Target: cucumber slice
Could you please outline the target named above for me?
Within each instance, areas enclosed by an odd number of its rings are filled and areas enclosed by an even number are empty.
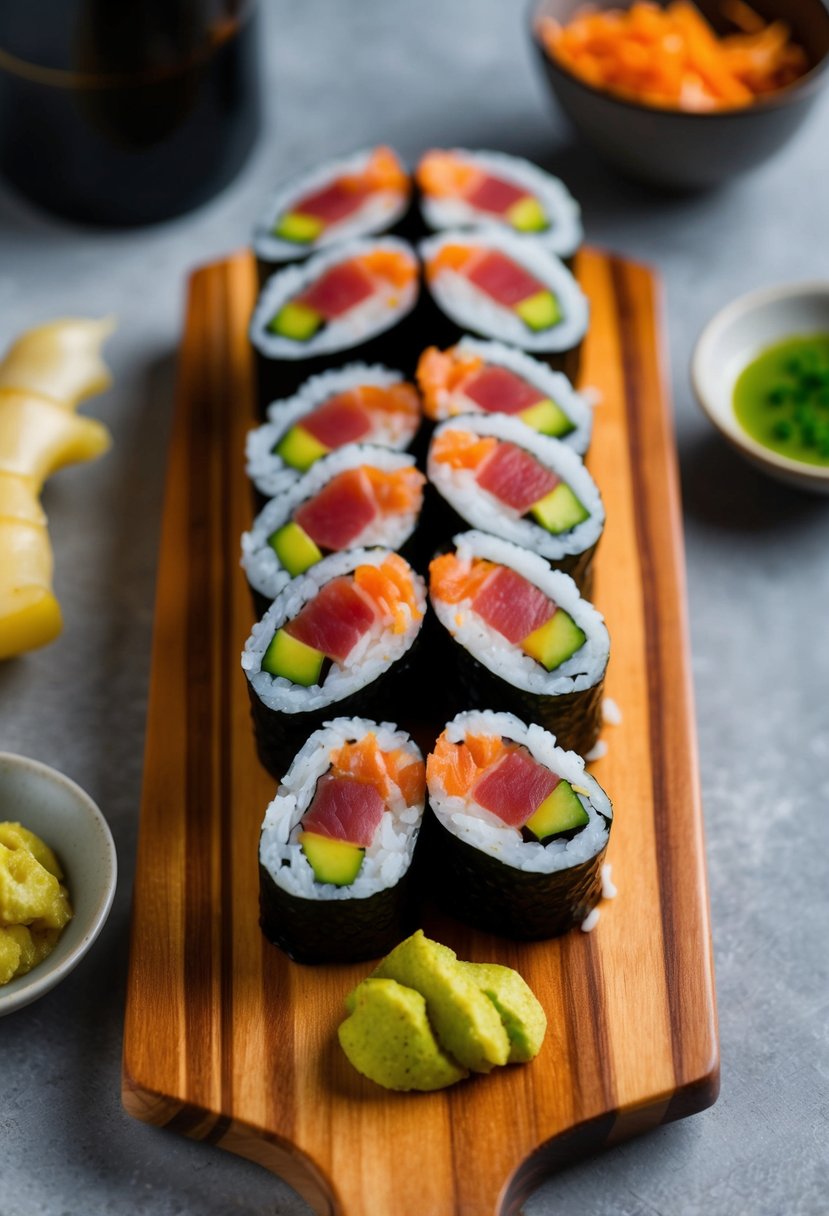
[[[300,425],[295,425],[288,430],[273,450],[286,464],[299,471],[305,472],[321,457],[325,455],[331,450],[319,441]]]
[[[546,230],[549,226],[549,222],[542,206],[538,199],[532,196],[526,196],[509,207],[505,214],[508,221],[518,232],[538,232]]]
[[[551,291],[543,290],[523,300],[515,306],[515,311],[518,315],[531,330],[538,331],[550,328],[562,319],[562,314],[558,301]]]
[[[269,330],[278,335],[295,341],[304,342],[311,339],[324,323],[324,318],[321,313],[296,301],[288,301],[268,323]]]
[[[275,552],[283,568],[293,577],[302,573],[322,559],[322,552],[303,528],[295,522],[288,522],[268,537],[268,542]]]
[[[365,849],[342,840],[334,839],[309,831],[304,831],[298,836],[301,848],[313,870],[316,880],[321,883],[329,883],[339,887],[351,885],[355,881],[363,861]]]
[[[589,513],[567,484],[562,481],[548,494],[531,507],[530,512],[540,525],[553,534],[557,534],[568,531],[589,518]]]
[[[316,240],[325,228],[322,221],[312,216],[308,216],[295,212],[287,212],[281,216],[273,231],[275,236],[287,241],[303,244],[307,244]]]
[[[286,633],[284,629],[279,629],[275,634],[262,659],[262,669],[272,675],[284,677],[292,682],[309,688],[318,682],[325,656],[322,652],[310,647]]]
[[[589,816],[571,785],[562,779],[552,792],[540,805],[524,826],[540,840],[564,832],[585,826],[589,821]]]
[[[584,632],[563,609],[558,608],[551,619],[524,639],[521,645],[524,652],[534,658],[549,671],[553,670],[578,651],[587,640]]]
[[[543,399],[517,414],[519,418],[539,433],[558,438],[568,435],[575,429],[573,422],[560,406],[551,399]]]

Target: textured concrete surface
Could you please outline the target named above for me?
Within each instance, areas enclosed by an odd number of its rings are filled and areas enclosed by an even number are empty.
[[[62,313],[117,313],[121,324],[109,349],[118,387],[89,406],[113,428],[116,447],[103,462],[57,475],[46,494],[67,628],[56,646],[0,668],[0,746],[51,762],[87,787],[110,819],[122,866],[112,919],[91,955],[63,985],[31,1008],[0,1023],[0,1216],[74,1216],[262,1213],[296,1216],[307,1210],[288,1189],[256,1167],[129,1120],[119,1105],[119,1066],[130,895],[141,774],[154,578],[174,356],[187,268],[244,243],[262,193],[284,175],[316,159],[382,138],[411,158],[429,143],[500,147],[560,170],[582,201],[590,240],[659,265],[664,277],[685,513],[690,609],[722,1037],[723,1093],[714,1109],[571,1169],[546,1184],[527,1208],[530,1216],[817,1216],[829,1210],[829,1029],[829,881],[829,648],[827,638],[829,502],[784,489],[750,470],[715,437],[693,403],[686,374],[693,341],[707,318],[733,296],[758,285],[829,275],[827,247],[829,95],[803,132],[772,164],[716,194],[688,199],[657,197],[616,180],[570,140],[535,75],[523,27],[524,0],[422,0],[416,5],[398,0],[283,0],[269,8],[264,49],[267,66],[267,126],[257,153],[232,188],[198,213],[155,229],[122,233],[84,232],[40,217],[12,199],[0,199],[0,334],[4,340],[26,327]]]

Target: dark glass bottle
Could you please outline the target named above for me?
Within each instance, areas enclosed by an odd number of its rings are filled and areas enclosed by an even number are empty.
[[[186,211],[207,200],[232,179],[248,155],[259,128],[259,75],[256,4],[251,0],[2,0],[0,7],[0,172],[20,193],[49,210],[81,222],[112,225],[148,224]]]

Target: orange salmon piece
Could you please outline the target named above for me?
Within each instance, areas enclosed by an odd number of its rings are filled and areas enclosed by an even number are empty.
[[[398,288],[403,287],[410,283],[417,275],[417,268],[410,258],[395,250],[388,250],[380,249],[364,255],[356,259],[364,270],[373,277],[383,279]]]
[[[362,385],[354,391],[358,403],[368,410],[392,413],[404,413],[416,416],[420,413],[420,400],[416,389],[409,383],[403,382],[386,387],[371,385]]]
[[[430,589],[437,598],[447,603],[458,603],[468,598],[473,598],[492,572],[498,568],[496,564],[484,559],[475,559],[468,565],[460,560],[453,552],[434,558],[429,567]]]
[[[442,353],[437,347],[429,347],[421,354],[416,371],[416,379],[424,400],[424,411],[428,417],[436,418],[440,409],[438,397],[441,392],[454,393],[484,366],[484,361],[479,357],[465,357],[456,353],[454,348]]]
[[[364,471],[371,485],[372,492],[377,506],[383,514],[400,513],[413,509],[419,510],[423,499],[423,489],[426,479],[424,475],[414,467],[387,471],[367,466]]]
[[[415,175],[418,186],[424,193],[437,197],[461,197],[469,193],[483,176],[482,172],[473,165],[463,161],[451,152],[433,149],[424,154],[416,169]]]
[[[452,469],[470,468],[476,470],[497,446],[498,440],[491,436],[482,436],[452,429],[448,429],[436,437],[431,447],[431,454],[437,462],[449,464]]]
[[[395,751],[384,754],[386,764],[392,779],[397,785],[408,805],[413,805],[423,801],[425,792],[425,765],[423,761],[413,759],[410,754],[400,749]]]

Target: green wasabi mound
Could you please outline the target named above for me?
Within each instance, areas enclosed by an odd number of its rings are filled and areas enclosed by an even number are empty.
[[[451,949],[427,937],[419,930],[394,949],[374,971],[373,977],[391,979],[414,990],[424,997],[429,1020],[442,1047],[463,1067],[478,1072],[489,1072],[493,1066],[506,1064],[510,1053],[510,1043],[499,1014],[493,1003],[467,974]]]
[[[539,1053],[546,1032],[547,1020],[543,1008],[521,975],[513,969],[498,964],[461,962],[459,966],[489,999],[497,1010],[510,1042],[509,1063],[523,1063],[531,1060]]]
[[[339,1026],[338,1037],[346,1056],[357,1071],[381,1086],[395,1090],[433,1091],[444,1088],[466,1077],[468,1073],[444,1053],[436,1040],[427,1016],[425,999],[421,994],[390,979],[369,978],[358,985],[346,1000],[351,1015]]]

